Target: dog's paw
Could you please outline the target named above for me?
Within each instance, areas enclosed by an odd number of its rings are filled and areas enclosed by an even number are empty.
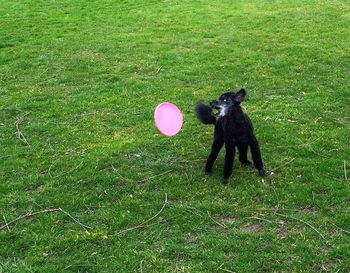
[[[243,167],[244,166],[251,167],[253,167],[253,165],[251,161],[247,160],[248,161],[242,162]]]
[[[260,176],[263,177],[266,175],[266,172],[264,168],[263,168],[259,170],[258,171]]]
[[[222,184],[226,186],[228,183],[229,179],[227,178],[222,178],[222,181],[221,179]]]
[[[210,177],[212,174],[212,172],[210,171],[205,171],[205,175],[206,177]]]

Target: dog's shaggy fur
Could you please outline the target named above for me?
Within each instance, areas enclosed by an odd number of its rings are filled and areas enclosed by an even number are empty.
[[[253,165],[247,158],[248,146],[250,147],[253,161],[255,167],[258,171],[260,176],[264,176],[265,172],[261,156],[259,145],[253,131],[253,126],[251,121],[247,114],[243,112],[240,103],[243,102],[246,95],[246,89],[242,89],[237,92],[228,92],[221,95],[218,100],[211,102],[210,106],[202,104],[197,104],[195,111],[199,120],[205,124],[211,124],[215,125],[214,138],[211,151],[206,163],[205,172],[208,176],[211,174],[213,165],[222,147],[225,143],[226,154],[225,157],[224,172],[222,180],[223,184],[227,184],[232,172],[233,164],[235,153],[235,149],[237,146],[239,153],[239,160],[244,165]],[[213,112],[214,108],[219,112],[215,115]]]

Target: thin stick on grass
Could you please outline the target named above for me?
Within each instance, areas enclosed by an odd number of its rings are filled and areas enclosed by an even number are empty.
[[[344,179],[343,177],[338,177],[340,178],[336,177],[333,177],[326,174],[324,174],[324,177],[326,177],[333,180],[340,181],[342,182]]]
[[[310,146],[315,143],[322,138],[324,138],[322,137],[326,134],[322,134],[321,136],[315,139],[308,143],[297,144],[293,145],[285,145],[275,146],[275,148],[280,148],[295,147],[305,147]]]
[[[315,231],[316,232],[324,239],[326,240],[326,239],[323,234],[319,231],[313,226],[309,223],[305,221],[295,217],[282,214],[276,212],[275,214],[285,218],[289,218],[300,222],[305,224]]]
[[[275,210],[275,211],[279,211],[278,210],[280,206],[280,201],[276,191],[273,185],[273,183],[271,183],[271,187],[273,190],[277,200],[277,206]]]
[[[203,218],[203,215],[199,214],[201,213],[205,214],[203,212],[199,211],[195,208],[188,206],[186,206],[182,208],[186,209],[184,210],[186,211],[193,214],[198,216],[202,218]]]
[[[163,67],[164,66],[161,66],[157,69],[156,74],[159,74]]]
[[[11,231],[8,224],[5,216],[3,214],[3,218],[5,222],[5,224],[8,230],[8,232],[12,232]]]
[[[147,178],[137,181],[137,183],[144,183],[152,179],[156,178],[160,176],[162,176],[173,171],[174,170],[169,170],[167,171],[157,175],[152,176],[148,178]]]
[[[24,117],[17,118],[15,123],[16,129],[16,133],[15,133],[17,138],[26,145],[29,146],[30,146],[30,145],[25,137],[21,131],[19,127],[20,125],[23,121],[25,116],[26,116],[30,113],[28,113],[23,116]]]
[[[231,273],[235,273],[235,272],[221,267],[225,264],[223,262],[219,267],[218,269],[223,271]]]
[[[178,267],[179,253],[177,253],[176,257],[177,255],[176,259],[175,270],[173,271],[177,272],[178,270],[177,271]]]
[[[61,208],[59,208],[59,212],[60,211],[65,214],[69,217],[76,223],[86,229],[92,229],[92,227],[86,225],[80,222],[72,216],[72,215]]]
[[[347,234],[350,234],[350,231],[344,229],[337,226],[338,225],[333,224],[335,227]]]
[[[15,223],[19,221],[20,220],[34,216],[39,214],[55,212],[59,211],[65,214],[70,218],[76,223],[86,229],[91,229],[93,228],[82,223],[75,219],[72,215],[61,208],[48,208],[50,209],[45,209],[40,211],[34,212],[29,211],[29,212],[25,214],[20,216],[9,222],[5,222],[5,225],[1,226],[0,225],[0,230],[6,228],[10,229],[9,228],[10,225]]]
[[[124,180],[128,181],[129,182],[135,182],[133,180],[125,177],[120,174],[116,168],[112,165],[111,166],[111,167],[113,171],[114,172],[121,178]]]
[[[144,259],[142,259],[140,263],[140,272],[143,273],[143,263]]]
[[[126,229],[118,232],[116,235],[118,236],[122,234],[124,234],[128,232],[136,229],[145,227],[145,225],[154,219],[161,214],[165,207],[168,201],[167,197],[167,193],[165,193],[165,199],[162,208],[153,216],[147,220],[142,222],[141,223],[137,225]]]
[[[254,208],[254,210],[263,211],[276,211],[276,208]],[[297,209],[281,208],[280,208],[278,208],[277,211],[291,211],[295,212],[300,210]]]
[[[236,170],[233,172],[240,173],[253,173],[256,171],[254,170],[249,170],[245,171],[241,170]]]
[[[47,172],[51,178],[53,178],[51,174],[51,169],[53,165],[54,164],[51,164]]]
[[[201,159],[185,160],[181,160],[175,161],[177,160],[169,160],[164,162],[171,163],[175,163],[177,164],[180,163],[178,164],[183,163],[188,163],[195,162],[204,161],[207,159],[203,158]]]
[[[247,219],[253,219],[263,221],[270,223],[275,224],[275,223],[269,220],[262,218],[253,216],[251,217],[244,217]]]
[[[210,215],[209,211],[207,211],[207,213],[210,219],[215,223],[224,228],[228,228],[227,227],[226,225],[221,223],[217,221]]]
[[[347,163],[344,159],[344,176],[345,180],[348,180],[347,174],[347,170],[346,165],[347,167]]]
[[[284,167],[284,166],[289,164],[295,160],[295,158],[290,159],[292,160],[286,162],[283,164],[282,164],[279,166],[275,168],[270,170],[270,172],[276,171],[277,170],[283,167]]]
[[[49,172],[50,176],[50,177],[54,178],[58,178],[66,175],[73,172],[78,169],[80,168],[83,163],[83,160],[81,163],[72,169],[62,173],[58,175],[52,177],[50,173]],[[52,166],[50,166],[49,170],[50,170]]]
[[[51,140],[49,137],[46,142],[48,143],[50,149],[53,150],[54,150],[51,144]]]

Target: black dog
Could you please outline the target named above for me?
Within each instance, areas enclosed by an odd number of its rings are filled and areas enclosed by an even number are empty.
[[[225,144],[226,151],[224,169],[224,173],[222,181],[226,185],[232,172],[233,164],[235,153],[235,149],[237,146],[239,153],[239,160],[244,165],[253,165],[247,158],[248,146],[250,146],[253,161],[255,167],[258,171],[260,176],[264,176],[265,174],[259,146],[253,131],[253,126],[251,121],[247,114],[243,112],[240,104],[244,99],[246,95],[246,89],[242,89],[237,92],[228,92],[221,95],[218,100],[211,102],[209,106],[202,104],[198,104],[195,109],[198,119],[205,124],[214,124],[215,126],[214,138],[211,152],[206,163],[205,172],[208,176],[211,174],[213,165],[223,145]],[[215,115],[212,110],[216,110],[219,112]]]

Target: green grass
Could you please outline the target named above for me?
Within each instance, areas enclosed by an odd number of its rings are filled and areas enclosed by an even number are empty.
[[[93,228],[87,231],[62,212],[41,213],[18,221],[0,231],[0,272],[226,272],[337,272],[350,272],[350,181],[345,179],[344,160],[348,163],[346,176],[350,179],[350,29],[350,5],[348,1],[203,1],[12,1],[0,0],[0,226],[30,211],[37,212],[49,208],[62,208],[77,220]],[[199,101],[208,102],[227,90],[242,87],[249,89],[248,98],[243,105],[253,120],[268,174],[264,180],[236,162],[234,172],[227,187],[220,184],[224,156],[220,155],[211,178],[205,179],[203,172],[204,162],[211,144],[213,128],[199,124],[193,112],[194,106]],[[153,108],[162,101],[170,101],[178,105],[184,115],[184,126],[179,134],[171,138],[162,137],[153,126]],[[166,193],[169,198],[163,210],[143,227],[120,234],[123,230],[136,226],[157,214],[163,206]],[[22,118],[19,128],[29,145],[16,138],[16,122]]]

